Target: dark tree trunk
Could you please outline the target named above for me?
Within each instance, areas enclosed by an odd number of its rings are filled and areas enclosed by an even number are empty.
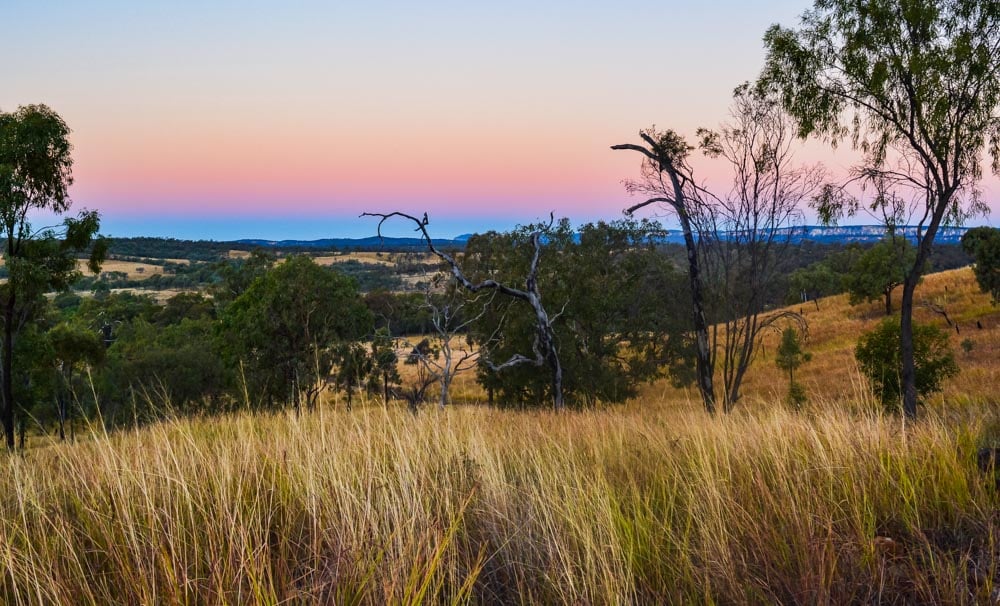
[[[943,213],[948,203],[938,202],[942,213],[937,213],[932,218],[927,230],[919,242],[914,263],[904,280],[901,304],[901,332],[900,336],[901,376],[903,399],[903,414],[910,419],[917,419],[917,395],[914,351],[912,314],[915,289],[931,252],[931,247]]]
[[[904,283],[901,305],[900,345],[901,363],[901,375],[903,398],[903,414],[910,419],[916,419],[917,413],[917,400],[912,318],[913,304],[913,297],[917,279],[910,279],[915,272],[911,272]]]
[[[65,397],[61,392],[57,399],[57,404],[59,416],[58,424],[60,441],[65,442],[65,420],[66,416],[65,405]]]
[[[892,307],[891,294],[892,290],[890,289],[885,292],[885,312],[886,316],[892,316]]]
[[[383,396],[384,406],[388,407],[387,406],[389,401],[389,371],[383,371]]]
[[[5,306],[2,365],[2,370],[3,420],[4,433],[8,450],[12,452],[15,448],[14,405],[12,382],[13,338],[15,299],[15,294],[11,291]]]

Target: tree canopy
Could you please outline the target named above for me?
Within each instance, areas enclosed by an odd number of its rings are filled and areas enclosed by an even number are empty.
[[[881,213],[890,225],[913,219],[917,225],[917,252],[904,280],[901,308],[901,369],[905,414],[915,417],[917,399],[912,316],[914,291],[942,224],[959,223],[967,216],[985,211],[979,190],[984,148],[992,153],[994,173],[1000,168],[1000,0],[815,0],[813,8],[802,15],[798,29],[772,26],[765,35],[768,56],[758,85],[777,92],[797,124],[800,136],[817,136],[835,145],[846,138],[864,154],[864,161],[853,170],[849,181],[876,193],[864,202],[841,184],[828,186],[816,205],[822,219],[829,222],[865,209]]]
[[[69,137],[70,129],[59,115],[44,105],[28,105],[9,113],[0,113],[0,227],[3,231],[2,252],[9,278],[0,291],[4,330],[2,348],[2,419],[8,449],[14,449],[14,428],[15,394],[12,386],[16,337],[37,310],[44,293],[50,289],[65,290],[78,276],[76,254],[90,248],[90,269],[97,271],[106,251],[104,240],[93,241],[100,227],[97,212],[81,212],[77,218],[65,218],[60,232],[55,229],[34,230],[29,220],[29,212],[43,209],[59,216],[69,210],[71,203],[68,190],[72,182],[72,161]]]

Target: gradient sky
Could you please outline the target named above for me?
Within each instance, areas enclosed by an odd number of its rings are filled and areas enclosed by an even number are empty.
[[[724,120],[733,86],[756,76],[763,59],[761,37],[770,23],[793,24],[807,0],[684,2],[622,0],[612,2],[363,2],[227,1],[203,2],[61,2],[3,0],[4,33],[0,40],[0,107],[7,112],[26,103],[46,103],[62,115],[73,129],[76,206],[101,210],[105,233],[215,239],[254,237],[277,239],[372,235],[374,223],[356,218],[363,210],[429,211],[435,236],[448,236],[529,222],[553,212],[577,221],[617,217],[630,202],[620,181],[638,174],[639,156],[607,149],[611,144],[634,141],[638,130],[654,124],[688,133]],[[850,161],[812,145],[802,155],[840,169]],[[992,178],[985,192],[997,210],[1000,185]]]

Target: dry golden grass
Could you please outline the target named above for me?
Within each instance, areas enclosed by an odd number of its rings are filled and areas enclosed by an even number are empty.
[[[877,413],[849,359],[855,336],[878,321],[878,314],[828,299],[810,313],[813,361],[800,372],[810,389],[811,407],[797,414],[777,403],[785,381],[769,359],[772,340],[753,370],[747,398],[733,415],[711,419],[701,412],[697,396],[658,384],[627,406],[575,413],[507,412],[469,405],[415,415],[373,400],[350,413],[330,405],[305,413],[176,420],[109,436],[97,430],[79,444],[38,447],[0,466],[0,601],[13,604],[477,603],[991,604],[1000,596],[1000,507],[996,480],[976,469],[975,452],[981,445],[1000,445],[1000,420],[995,402],[997,311],[981,304],[966,271],[929,277],[918,297],[935,297],[976,341],[959,375],[914,425]],[[978,319],[989,327],[981,332],[964,326]]]
[[[983,420],[927,419],[903,432],[898,419],[836,411],[800,416],[778,408],[711,421],[691,407],[645,402],[642,407],[570,414],[514,413],[467,407],[411,415],[398,409],[364,408],[350,413],[323,408],[303,415],[249,416],[165,422],[142,430],[38,449],[8,461],[0,473],[0,558],[6,572],[0,583],[3,601],[17,604],[475,603],[984,603],[998,588],[997,489],[974,468],[974,450],[986,428]]]

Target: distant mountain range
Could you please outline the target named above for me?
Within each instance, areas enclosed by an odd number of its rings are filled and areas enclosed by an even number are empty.
[[[314,240],[282,240],[244,239],[235,241],[242,245],[282,248],[313,248],[355,250],[417,250],[425,248],[425,242],[419,238],[403,237],[388,237],[380,239],[376,236],[361,238],[330,238]],[[877,225],[864,225],[862,226],[800,226],[785,229],[795,242],[808,241],[823,243],[875,243],[885,236],[885,227]],[[939,229],[935,239],[936,244],[959,244],[961,238],[969,228],[961,227],[944,227]],[[451,239],[434,239],[435,246],[443,248],[464,248],[467,242],[474,234],[464,234]],[[667,230],[663,238],[663,242],[683,244],[683,238],[681,230]],[[916,227],[907,226],[899,229],[902,235],[914,240],[916,236]]]

